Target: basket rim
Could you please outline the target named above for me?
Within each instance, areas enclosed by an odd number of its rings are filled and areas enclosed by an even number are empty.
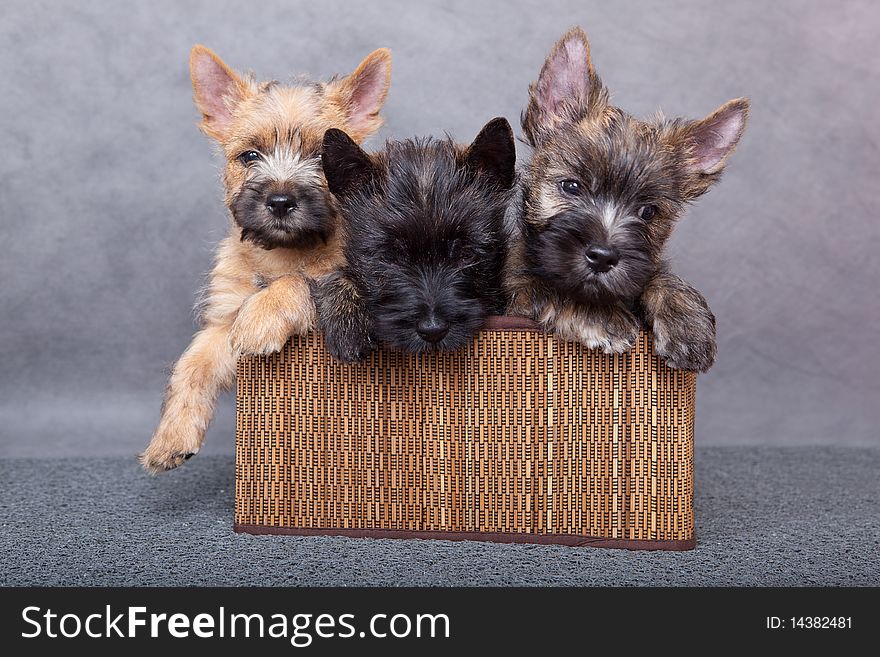
[[[526,331],[544,333],[545,329],[537,322],[524,316],[500,315],[490,315],[486,319],[481,329],[483,331]]]

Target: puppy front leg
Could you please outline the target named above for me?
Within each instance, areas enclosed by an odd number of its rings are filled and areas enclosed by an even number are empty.
[[[365,360],[376,347],[376,342],[373,336],[371,319],[361,297],[353,283],[341,272],[335,272],[312,283],[313,294],[317,308],[319,325],[324,334],[327,350],[337,359],[343,362],[355,362]]]
[[[703,296],[691,285],[671,272],[661,270],[649,282],[640,300],[646,318],[654,333],[655,352],[672,368],[705,372],[713,365],[716,354],[716,339],[715,318]]]
[[[145,469],[154,474],[175,468],[199,451],[204,439],[205,432],[213,416],[216,399],[220,390],[229,387],[234,377],[236,358],[230,347],[228,337],[229,323],[210,324],[196,334],[190,345],[175,365],[167,387],[160,422],[147,449],[140,456],[140,461]]]
[[[539,319],[547,301],[547,295],[540,282],[529,274],[524,264],[523,245],[518,241],[512,245],[506,259],[502,276],[502,287],[506,296],[507,306],[505,311],[507,315],[524,317],[535,320]]]
[[[304,276],[297,274],[282,277],[273,281],[265,288],[249,296],[242,305],[231,328],[229,339],[233,351],[242,354],[262,354],[280,351],[291,335],[304,335],[315,327],[316,315],[309,285]]]
[[[505,311],[507,315],[523,317],[531,319],[537,319],[540,315],[541,304],[535,291],[533,286],[524,285],[516,285],[517,282],[506,281],[505,292],[507,296],[507,306]]]
[[[634,345],[641,327],[638,319],[626,308],[622,304],[588,306],[572,304],[566,304],[558,312],[545,314],[542,322],[563,340],[576,341],[590,348],[601,349],[605,354],[622,353],[631,349]]]

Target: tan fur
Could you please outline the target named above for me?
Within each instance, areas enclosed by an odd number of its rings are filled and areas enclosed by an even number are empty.
[[[336,228],[325,242],[306,248],[278,248],[267,250],[241,239],[241,229],[232,221],[229,235],[220,243],[203,302],[201,319],[203,326],[176,364],[168,384],[160,423],[140,460],[146,470],[156,473],[177,467],[201,448],[218,393],[232,384],[237,360],[241,354],[279,351],[291,334],[303,334],[315,328],[316,314],[308,282],[336,270],[343,264],[343,233]],[[191,54],[191,66],[196,103],[202,114],[201,130],[219,142],[227,161],[223,176],[228,208],[246,180],[246,169],[237,159],[246,149],[269,151],[281,135],[297,134],[299,152],[316,153],[326,130],[333,127],[346,130],[354,139],[362,140],[377,130],[383,123],[378,111],[384,101],[390,80],[390,53],[383,48],[369,55],[352,75],[326,84],[292,87],[269,83],[259,84],[234,72],[206,47],[196,45]],[[384,85],[376,95],[376,109],[360,116],[354,126],[349,121],[353,95],[363,71],[384,75]],[[222,104],[211,98],[197,66],[210,66],[212,60],[231,81]],[[327,189],[322,173],[315,182]]]

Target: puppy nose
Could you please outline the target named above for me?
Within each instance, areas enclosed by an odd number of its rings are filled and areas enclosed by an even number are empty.
[[[297,203],[296,198],[290,195],[275,194],[267,197],[266,202],[266,208],[278,218],[283,218],[288,212],[296,207]]]
[[[616,249],[602,246],[591,246],[586,253],[586,258],[590,267],[594,272],[603,273],[608,271],[618,264],[619,260],[619,254]]]
[[[441,319],[432,316],[429,319],[420,321],[416,329],[418,334],[426,341],[432,343],[436,343],[440,341],[447,335],[449,328],[449,324]]]

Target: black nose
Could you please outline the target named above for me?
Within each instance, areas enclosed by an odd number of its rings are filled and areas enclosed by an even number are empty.
[[[449,330],[449,324],[443,320],[433,316],[425,320],[420,321],[416,329],[418,334],[426,341],[432,343],[436,343],[442,340],[447,334]]]
[[[297,203],[295,197],[288,195],[275,194],[267,197],[266,202],[266,208],[278,218],[283,218],[290,211],[296,207]]]
[[[619,254],[616,249],[602,246],[591,246],[586,253],[586,258],[589,265],[592,270],[597,273],[603,273],[608,271],[618,264],[619,260]]]

